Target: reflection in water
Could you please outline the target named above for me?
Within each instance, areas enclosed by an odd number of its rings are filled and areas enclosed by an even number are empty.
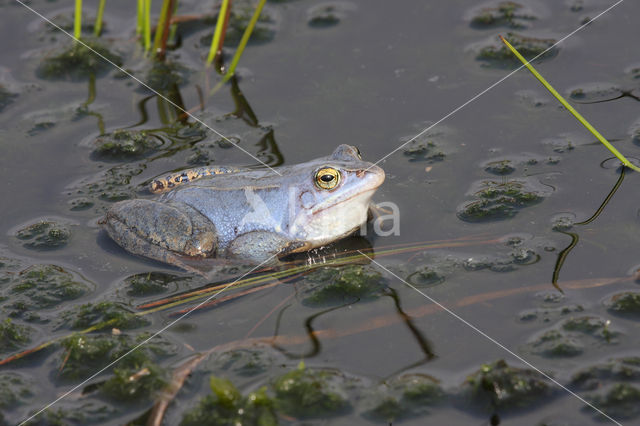
[[[556,231],[571,237],[571,241],[569,245],[562,250],[559,254],[554,269],[552,279],[553,284],[559,291],[563,292],[561,288],[558,285],[558,281],[561,270],[569,254],[578,243],[579,241],[579,237],[578,233],[558,230]],[[624,179],[626,172],[626,167],[621,167],[620,175],[618,179],[611,190],[607,195],[604,200],[593,215],[585,221],[575,223],[574,225],[586,225],[591,223],[598,218],[621,185]]]

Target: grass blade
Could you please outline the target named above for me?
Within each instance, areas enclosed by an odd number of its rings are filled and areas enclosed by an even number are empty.
[[[581,124],[585,127],[617,158],[621,161],[623,165],[636,171],[640,171],[640,168],[633,164],[608,141],[580,114],[547,82],[521,54],[503,37],[499,36],[501,40],[524,65],[544,86]]]
[[[100,0],[96,17],[96,19],[94,27],[94,36],[99,37],[101,33],[102,29],[103,17],[106,0]]]
[[[144,25],[144,16],[145,4],[145,0],[137,0],[137,14],[136,33],[139,37],[142,34]]]
[[[156,28],[154,39],[153,50],[152,55],[160,57],[164,54],[163,44],[163,40],[166,40],[165,33],[169,34],[168,33],[168,27],[170,16],[169,16],[173,10],[172,0],[163,0],[163,1],[159,18]]]
[[[151,4],[151,0],[144,0],[143,29],[144,27],[144,43],[145,51],[148,51],[151,47],[151,19],[150,14]]]
[[[227,16],[229,9],[230,0],[223,0],[219,13],[216,25],[214,34],[207,59],[206,63],[209,67],[222,47],[220,42],[224,26],[224,22]]]
[[[267,0],[260,0],[248,25],[244,32],[230,65],[222,80],[212,89],[211,94],[215,93],[218,90],[233,76],[238,63],[241,57],[258,20],[262,10]]]
[[[82,0],[76,0],[75,3],[74,26],[74,37],[78,40],[81,36],[82,13]]]

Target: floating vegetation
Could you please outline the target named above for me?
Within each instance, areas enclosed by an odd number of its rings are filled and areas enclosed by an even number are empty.
[[[631,381],[640,382],[640,357],[624,357],[610,360],[604,363],[583,369],[573,375],[572,380],[573,385],[585,390],[595,390],[603,387],[606,381],[627,382]]]
[[[25,325],[21,325],[16,323],[9,318],[7,318],[0,322],[0,353],[10,352],[21,348],[30,341],[30,334],[32,333],[32,329]]]
[[[145,163],[129,163],[115,166],[104,171],[97,176],[76,184],[74,189],[67,195],[73,195],[80,196],[90,203],[94,203],[98,201],[114,202],[136,197],[137,192],[131,182],[132,178],[142,173],[146,168]]]
[[[597,394],[588,395],[587,398],[593,404],[614,418],[625,419],[629,419],[637,417],[640,413],[640,388],[627,383],[618,383]],[[595,416],[600,417],[597,413]]]
[[[417,270],[407,277],[407,281],[414,285],[418,287],[424,287],[431,286],[443,283],[446,278],[444,274],[435,267],[427,265],[418,268]]]
[[[502,1],[494,5],[487,5],[483,6],[472,15],[470,22],[471,26],[480,29],[500,27],[503,26],[508,28],[517,29],[527,28],[530,22],[539,19],[532,12],[519,3],[511,1]]]
[[[225,352],[216,357],[213,362],[213,368],[221,371],[230,372],[242,377],[251,377],[266,372],[272,365],[274,361],[271,355],[267,351],[248,349],[240,349],[226,352]]]
[[[23,241],[23,247],[35,250],[50,250],[64,247],[68,242],[71,236],[71,232],[68,226],[52,221],[42,221],[26,226],[18,230],[15,235],[17,239]]]
[[[618,293],[612,296],[605,302],[610,312],[631,317],[640,318],[640,292],[634,291],[627,291],[625,292]]]
[[[148,399],[167,385],[169,375],[167,371],[156,364],[157,359],[173,354],[173,348],[169,348],[165,341],[154,339],[133,351],[119,361],[114,371],[114,375],[99,385],[100,390],[107,396],[113,399],[121,401],[131,401],[137,399]],[[147,338],[148,334],[144,333],[134,337],[125,334],[113,335],[73,335],[63,340],[61,344],[65,351],[61,360],[60,373],[65,379],[74,380],[84,379],[109,363],[118,359]]]
[[[378,298],[381,292],[387,285],[387,281],[379,271],[370,266],[350,265],[338,268],[325,267],[313,272],[307,276],[307,280],[312,283],[311,288],[305,291],[307,295],[302,302],[306,305],[311,306],[329,306],[355,302],[364,299]]]
[[[91,289],[91,285],[81,278],[57,265],[33,265],[23,270],[12,279],[9,289],[10,293],[10,307],[14,310],[12,315],[26,315],[34,320],[39,318],[37,314],[39,310],[58,306],[63,302],[73,300],[82,296]]]
[[[103,302],[92,303],[76,306],[72,309],[61,314],[61,319],[73,329],[85,329],[91,326],[107,322],[113,327],[119,329],[131,329],[141,327],[149,324],[148,320],[132,313],[119,303],[108,301]]]
[[[444,399],[445,394],[436,380],[429,376],[418,374],[408,374],[399,377],[395,377],[384,382],[378,387],[368,399],[367,404],[373,406],[365,412],[365,416],[391,423],[394,421],[427,414]]]
[[[557,40],[549,38],[537,38],[516,33],[508,32],[505,37],[528,61],[541,54],[538,60],[548,59],[556,56],[558,49],[557,45],[545,53],[545,51],[555,44]],[[512,68],[519,64],[518,59],[514,57],[511,51],[498,40],[492,37],[490,41],[478,46],[476,59],[485,62],[487,66]]]
[[[0,410],[9,410],[23,404],[34,395],[32,389],[35,387],[33,383],[25,378],[20,374],[16,372],[2,372],[0,375]],[[1,413],[0,414],[0,421],[2,420]]]
[[[573,357],[582,354],[586,348],[593,348],[602,345],[615,344],[620,333],[616,330],[612,330],[608,321],[599,317],[585,315],[567,319],[561,322],[558,327],[549,330],[540,335],[531,342],[528,346],[532,353],[548,357]]]
[[[315,5],[307,10],[307,22],[310,27],[317,28],[327,28],[337,25],[346,18],[349,13],[355,9],[354,5],[348,2],[334,1]]]
[[[616,84],[610,83],[589,83],[568,90],[570,98],[581,103],[592,103],[615,99],[621,96],[623,92]]]
[[[4,85],[0,84],[0,111],[1,113],[4,109],[6,107],[13,102],[13,101],[18,95],[15,93],[9,91]]]
[[[193,278],[191,277],[186,277],[160,272],[150,272],[129,276],[123,280],[124,287],[127,289],[127,294],[136,297],[143,297],[162,293],[167,291],[170,286],[175,290],[176,289],[183,284],[187,284],[191,282]]]
[[[485,364],[476,372],[467,377],[462,389],[463,395],[470,397],[475,404],[491,410],[498,408],[503,409],[511,409],[527,407],[540,402],[545,398],[551,395],[552,391],[544,377],[534,370],[511,367],[503,360],[499,360],[491,364]]]
[[[71,80],[75,80],[87,78],[93,75],[102,75],[112,70],[113,66],[80,43],[73,43],[64,50],[57,53],[53,53],[44,58],[37,70],[37,73],[40,78],[52,80],[62,79]],[[120,56],[111,52],[98,41],[83,38],[83,42],[92,49],[119,66],[123,64]]]
[[[327,369],[308,369],[302,363],[298,368],[281,376],[273,381],[273,387],[276,397],[276,406],[278,410],[288,415],[300,418],[328,417],[343,414],[351,408],[345,389],[347,379],[340,371]]]
[[[520,209],[537,204],[549,195],[550,188],[544,188],[529,178],[516,179],[497,181],[487,180],[476,183],[470,194],[476,199],[462,205],[458,209],[458,217],[463,220],[472,222],[492,220],[500,220],[510,218],[516,215]]]
[[[95,147],[92,155],[95,159],[124,160],[136,159],[148,154],[155,152],[165,144],[164,140],[153,132],[142,130],[119,129],[107,134],[99,136],[94,142]]]
[[[538,320],[544,323],[549,322],[563,316],[583,312],[585,308],[581,305],[574,304],[570,305],[567,305],[555,307],[548,307],[524,310],[519,315],[519,319],[522,321],[531,321]]]
[[[144,81],[148,86],[157,91],[164,94],[174,90],[187,81],[191,71],[183,65],[177,62],[165,60],[166,61],[154,61],[149,64],[150,66],[146,73]]]
[[[184,426],[193,425],[254,425],[269,426],[279,424],[275,413],[273,400],[267,395],[265,386],[244,396],[240,392],[229,380],[211,375],[210,382],[211,394],[201,399],[198,405],[184,416],[180,424]]]
[[[497,175],[507,175],[512,173],[517,169],[513,165],[511,160],[506,159],[502,160],[497,160],[491,161],[485,164],[484,169],[486,172]]]

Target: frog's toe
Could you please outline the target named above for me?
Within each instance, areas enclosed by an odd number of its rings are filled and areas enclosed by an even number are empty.
[[[107,212],[104,222],[106,230],[110,237],[128,251],[141,255],[166,262],[170,253],[195,257],[208,257],[215,254],[217,243],[217,236],[215,228],[212,223],[194,209],[185,205],[176,205],[148,200],[139,199],[124,201],[117,203]]]

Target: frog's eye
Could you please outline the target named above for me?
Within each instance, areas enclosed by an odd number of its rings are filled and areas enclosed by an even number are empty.
[[[336,169],[330,167],[326,167],[321,169],[316,172],[315,178],[315,182],[318,187],[322,189],[327,189],[329,190],[335,188],[338,184],[340,180],[340,172]]]

